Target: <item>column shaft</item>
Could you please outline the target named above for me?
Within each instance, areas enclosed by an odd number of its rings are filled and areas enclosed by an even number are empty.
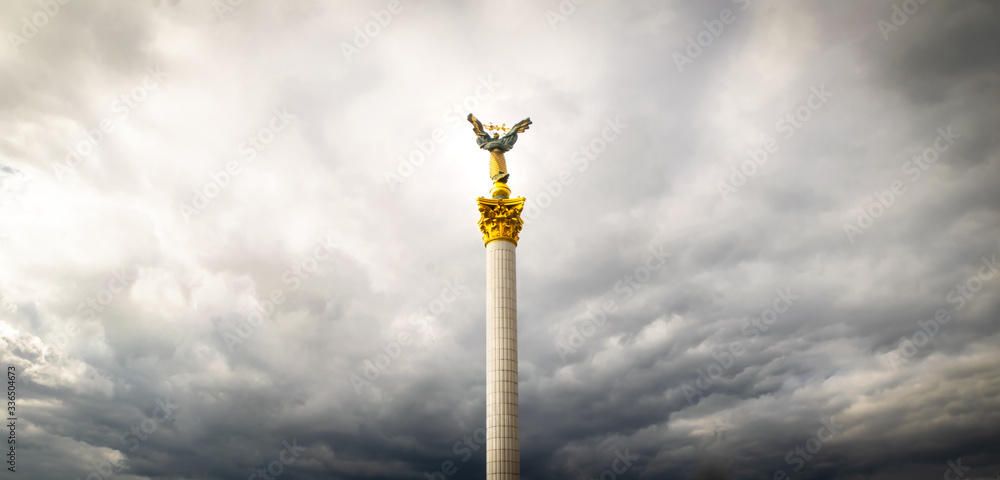
[[[518,371],[516,294],[515,244],[506,240],[495,240],[486,245],[487,257],[487,480],[519,480]]]

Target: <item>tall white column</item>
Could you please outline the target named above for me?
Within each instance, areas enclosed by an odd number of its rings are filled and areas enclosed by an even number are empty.
[[[515,244],[506,240],[496,240],[487,244],[487,474],[487,480],[512,480],[520,478],[518,404],[518,363],[517,338]]]
[[[479,198],[478,203],[481,216],[479,223],[487,253],[487,453],[487,480],[520,480],[518,382],[516,276],[515,249],[523,223],[520,216],[525,201],[523,197],[509,198],[510,191],[505,183],[497,181],[491,191],[493,198]]]

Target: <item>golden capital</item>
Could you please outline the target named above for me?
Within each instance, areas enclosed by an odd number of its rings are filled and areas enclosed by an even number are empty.
[[[523,222],[520,215],[525,203],[525,197],[512,198],[488,198],[479,197],[477,200],[481,217],[478,224],[483,235],[484,245],[496,240],[508,240],[516,246],[518,239],[518,235],[522,228]]]

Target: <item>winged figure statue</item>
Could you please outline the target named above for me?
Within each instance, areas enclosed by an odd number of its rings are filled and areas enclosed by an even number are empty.
[[[471,112],[467,118],[472,125],[477,138],[477,143],[481,148],[490,152],[490,178],[495,181],[505,183],[509,177],[506,168],[504,153],[512,149],[517,140],[517,135],[527,130],[532,122],[527,118],[515,124],[502,136],[497,132],[491,137],[482,124]]]

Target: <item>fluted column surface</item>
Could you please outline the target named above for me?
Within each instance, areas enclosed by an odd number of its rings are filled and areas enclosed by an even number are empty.
[[[511,241],[497,240],[486,244],[487,256],[487,480],[519,480],[518,367],[517,338],[515,246]]]

